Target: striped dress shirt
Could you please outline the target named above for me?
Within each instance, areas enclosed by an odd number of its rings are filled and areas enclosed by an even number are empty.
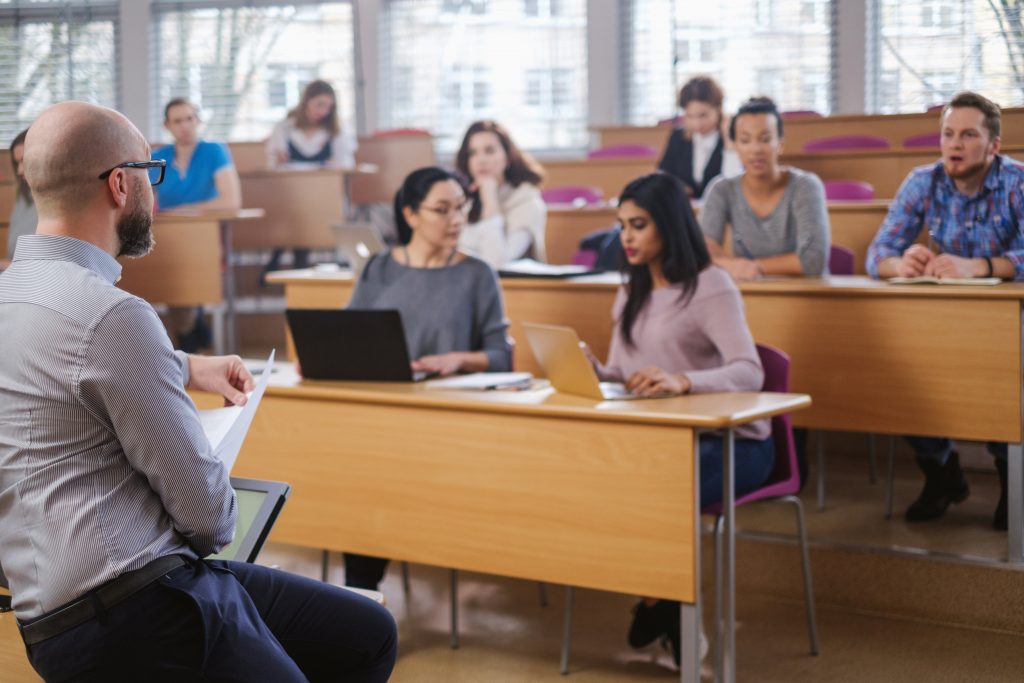
[[[166,554],[203,557],[231,542],[235,529],[236,503],[226,470],[213,454],[193,404],[184,389],[188,382],[188,357],[174,351],[154,309],[144,301],[115,287],[121,268],[111,256],[92,244],[62,236],[30,235],[19,238],[12,265],[0,277],[0,570],[9,584],[17,617],[23,620],[46,614],[127,571],[135,570]]]

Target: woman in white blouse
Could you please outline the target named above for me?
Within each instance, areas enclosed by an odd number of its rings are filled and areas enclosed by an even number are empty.
[[[290,165],[310,165],[348,168],[355,165],[356,140],[348,128],[341,128],[337,108],[337,99],[333,87],[324,80],[314,80],[307,85],[297,106],[289,112],[287,118],[276,125],[266,145],[268,168],[275,168]]]
[[[464,228],[459,241],[459,247],[472,252],[497,270],[513,260],[527,257],[545,261],[544,229],[546,220],[546,207],[538,186],[543,179],[543,169],[534,159],[517,147],[504,127],[492,120],[474,122],[466,132],[456,158],[456,166],[471,182],[469,225]]]

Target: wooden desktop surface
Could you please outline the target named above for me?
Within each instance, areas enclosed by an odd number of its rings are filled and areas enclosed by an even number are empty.
[[[696,427],[733,425],[809,405],[809,397],[784,394],[725,394],[639,402],[601,402],[558,394],[548,388],[524,392],[447,392],[409,384],[303,382],[282,371],[268,389],[233,473],[289,481],[294,492],[274,531],[274,540],[310,547],[344,550],[435,565],[607,590],[665,597],[692,603],[696,596],[693,457]]]
[[[599,206],[573,207],[569,205],[549,205],[545,233],[547,260],[552,263],[569,263],[582,238],[595,231],[612,227],[617,223],[616,208],[605,205]],[[828,211],[832,243],[854,250],[856,274],[865,274],[864,265],[868,248],[887,212],[890,203],[887,199],[858,202],[828,202]],[[699,207],[694,211],[699,214]],[[727,248],[731,246],[727,240]]]
[[[791,388],[814,396],[814,407],[794,415],[794,424],[805,427],[893,434],[913,434],[1014,442],[1021,442],[1021,303],[1024,298],[1024,284],[1008,283],[994,287],[896,286],[861,276],[820,279],[783,279],[741,284],[747,316],[755,340],[781,348],[791,356]],[[599,358],[606,358],[612,330],[611,310],[619,276],[612,274],[578,280],[503,279],[502,286],[511,334],[516,341],[516,369],[541,374],[520,326],[523,321],[573,326]],[[351,295],[351,277],[345,274],[319,275],[299,271],[276,275],[275,280],[285,284],[288,305],[294,307],[342,307]]]

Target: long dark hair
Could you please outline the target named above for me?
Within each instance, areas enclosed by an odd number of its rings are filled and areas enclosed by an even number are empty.
[[[468,167],[470,138],[477,133],[488,132],[496,135],[504,149],[507,159],[507,166],[504,173],[505,179],[513,188],[525,182],[538,186],[544,179],[544,168],[530,155],[517,146],[504,126],[494,120],[483,120],[472,123],[465,134],[456,156],[456,167],[466,178],[472,180]],[[478,192],[473,192],[471,198],[472,204],[468,220],[472,222],[478,222],[482,209]]]
[[[334,88],[326,81],[318,79],[307,84],[296,107],[289,111],[288,117],[292,119],[297,127],[301,129],[316,126],[325,129],[333,139],[340,133],[340,125],[338,113],[338,101]],[[306,111],[309,100],[321,95],[328,95],[332,98],[333,104],[326,117],[318,122],[309,120]]]
[[[12,167],[14,173],[16,184],[16,193],[18,197],[30,205],[34,203],[30,188],[24,177],[17,174],[17,163],[14,156],[14,151],[16,147],[24,145],[28,129],[24,129],[13,140],[10,145],[9,149]]]
[[[403,215],[403,209],[408,207],[414,211],[418,210],[422,202],[436,183],[451,180],[455,181],[465,190],[462,179],[455,174],[439,167],[424,167],[411,172],[405,179],[396,194],[393,203],[397,233],[400,244],[407,245],[411,239],[413,230]]]
[[[700,273],[711,264],[711,258],[702,233],[692,210],[689,198],[680,180],[663,172],[658,172],[633,179],[619,195],[619,204],[630,201],[649,213],[662,242],[662,272],[669,282],[682,284],[681,302],[687,303],[696,290]],[[646,265],[631,266],[623,253],[621,257],[622,272],[629,277],[626,285],[627,299],[620,321],[620,330],[628,346],[635,346],[632,334],[632,327],[650,297],[653,287],[651,273]]]

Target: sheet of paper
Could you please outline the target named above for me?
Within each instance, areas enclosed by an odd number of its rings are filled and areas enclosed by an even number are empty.
[[[594,269],[579,265],[553,265],[526,258],[514,261],[503,266],[499,270],[499,274],[505,276],[538,277],[549,277],[562,278],[594,273]]]
[[[533,378],[531,374],[526,372],[502,372],[488,373],[482,372],[463,375],[458,375],[441,379],[430,380],[424,383],[426,388],[435,389],[458,390],[484,390],[504,388],[530,388]]]
[[[244,406],[234,406],[209,410],[199,411],[200,420],[216,456],[224,463],[226,469],[229,473],[233,467],[260,402],[270,377],[275,355],[273,350],[257,380],[255,389],[248,395],[248,400]]]
[[[940,278],[932,276],[921,276],[917,277],[909,277],[903,278],[899,277],[889,278],[888,282],[892,284],[930,284],[964,286],[994,286],[1002,283],[1001,279],[996,277],[984,278]]]

